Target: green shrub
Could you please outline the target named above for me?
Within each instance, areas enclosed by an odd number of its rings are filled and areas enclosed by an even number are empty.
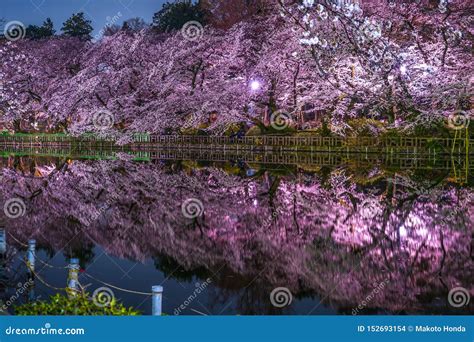
[[[429,127],[419,125],[414,127],[412,135],[414,136],[427,137],[449,137],[453,135],[454,135],[454,131],[447,126],[445,122],[441,121],[433,124]]]
[[[233,123],[229,125],[223,135],[226,136],[230,136],[234,134],[235,134],[241,130],[242,125],[239,123]]]
[[[20,305],[15,307],[15,313],[18,315],[74,315],[95,316],[99,315],[122,316],[133,316],[140,315],[140,312],[130,307],[128,308],[122,304],[113,299],[110,304],[103,307],[98,306],[91,300],[87,294],[78,294],[70,298],[67,296],[61,294],[57,294],[52,296],[49,301],[37,301]]]
[[[382,133],[386,131],[385,124],[382,122],[377,120],[366,118],[355,118],[357,119],[352,119],[348,121],[349,126],[353,129],[351,136],[370,136],[377,135]]]
[[[257,126],[253,126],[247,131],[246,135],[249,136],[257,136],[261,135],[261,131],[259,127]]]

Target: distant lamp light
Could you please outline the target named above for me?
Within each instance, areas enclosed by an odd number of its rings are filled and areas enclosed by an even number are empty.
[[[407,70],[406,66],[404,65],[403,64],[400,68],[400,72],[403,74],[406,74]]]
[[[250,86],[253,91],[256,91],[260,89],[261,87],[261,83],[257,80],[255,80],[251,82]]]
[[[246,172],[247,177],[251,177],[255,175],[256,174],[256,170],[252,169],[247,169]]]

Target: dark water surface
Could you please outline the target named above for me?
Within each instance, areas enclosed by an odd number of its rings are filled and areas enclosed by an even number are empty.
[[[236,155],[209,152],[205,157],[196,152],[183,158],[182,152],[156,154],[138,162],[125,155],[116,160],[70,160],[66,158],[14,156],[1,159],[2,181],[0,191],[3,206],[8,199],[22,199],[25,214],[14,219],[1,212],[7,241],[2,260],[0,297],[5,303],[29,277],[23,260],[28,239],[37,239],[36,279],[33,293],[22,294],[15,304],[47,298],[67,285],[67,261],[74,256],[80,259],[81,270],[79,281],[91,292],[104,285],[95,278],[111,286],[116,298],[148,315],[152,304],[148,296],[121,291],[117,288],[149,293],[152,285],[162,285],[164,289],[163,311],[169,314],[244,315],[259,314],[465,314],[473,311],[472,303],[462,308],[453,308],[447,301],[448,292],[454,287],[464,287],[473,295],[474,264],[473,237],[474,199],[472,167],[467,159],[437,159],[412,156],[258,154]],[[270,299],[272,291],[281,286],[291,291],[292,303],[282,308],[275,307]]]

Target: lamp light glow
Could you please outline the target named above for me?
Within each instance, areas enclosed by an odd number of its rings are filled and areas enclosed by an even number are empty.
[[[260,89],[261,85],[261,83],[257,80],[255,80],[251,82],[250,86],[253,91],[256,91]]]

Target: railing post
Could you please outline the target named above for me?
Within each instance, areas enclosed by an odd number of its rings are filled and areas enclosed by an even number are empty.
[[[71,258],[68,267],[69,271],[68,278],[68,293],[70,296],[74,296],[79,291],[78,287],[79,287],[78,273],[80,268],[79,263],[79,259],[77,258]]]
[[[5,254],[6,252],[7,247],[6,240],[6,236],[5,229],[1,228],[0,231],[0,254]]]
[[[35,269],[35,257],[36,241],[35,239],[31,239],[28,241],[27,260],[28,266],[30,273],[33,273]]]
[[[161,316],[162,314],[162,298],[163,288],[164,287],[156,285],[158,286],[152,286],[152,315],[155,316]]]

